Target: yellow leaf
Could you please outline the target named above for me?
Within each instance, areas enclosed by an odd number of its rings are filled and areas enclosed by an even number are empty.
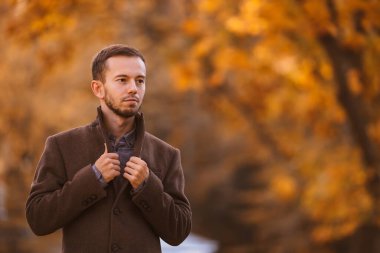
[[[284,175],[278,175],[273,178],[271,182],[270,187],[272,191],[280,200],[285,201],[290,201],[294,199],[296,195],[296,191],[297,189],[295,181],[290,176]]]
[[[359,75],[358,71],[354,69],[350,69],[347,74],[347,78],[349,87],[353,94],[358,95],[362,92],[362,89],[363,87],[360,81]]]

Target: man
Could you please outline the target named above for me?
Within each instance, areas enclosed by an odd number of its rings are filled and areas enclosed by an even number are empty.
[[[39,162],[26,206],[26,216],[31,229],[38,235],[45,235],[63,228],[62,253],[86,253],[125,252],[138,253],[161,252],[159,237],[171,245],[178,245],[187,237],[191,228],[191,211],[189,203],[184,193],[184,177],[181,164],[179,150],[148,133],[144,129],[143,115],[139,111],[145,93],[146,69],[144,57],[135,49],[122,45],[112,45],[100,51],[93,60],[92,67],[93,80],[91,86],[93,92],[100,102],[97,119],[91,124],[53,135],[47,139],[45,149]]]

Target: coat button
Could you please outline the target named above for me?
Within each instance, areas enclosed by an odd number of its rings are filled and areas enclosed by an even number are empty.
[[[115,215],[119,215],[121,212],[121,210],[117,207],[113,209],[113,214]]]
[[[121,249],[119,245],[115,243],[114,242],[111,246],[111,248],[112,252],[116,252],[120,250]]]
[[[91,204],[93,202],[98,198],[98,196],[93,194],[94,195],[89,196],[86,200],[82,201],[82,205],[87,206]]]
[[[151,209],[149,205],[145,200],[142,200],[139,202],[141,207],[147,211],[150,211]]]

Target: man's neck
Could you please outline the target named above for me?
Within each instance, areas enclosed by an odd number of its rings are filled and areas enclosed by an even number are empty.
[[[124,118],[116,114],[108,108],[104,108],[104,106],[101,107],[103,113],[103,117],[105,125],[108,131],[118,140],[125,134],[129,132],[133,129],[135,117]]]

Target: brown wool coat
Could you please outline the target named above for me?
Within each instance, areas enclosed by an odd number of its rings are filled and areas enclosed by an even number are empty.
[[[45,149],[39,162],[26,206],[26,216],[29,224],[34,233],[38,235],[45,235],[63,228],[62,253],[104,253],[109,252],[152,253],[161,252],[159,237],[171,245],[178,245],[187,237],[191,228],[191,212],[190,205],[184,193],[184,177],[181,164],[179,150],[148,133],[144,129],[143,118],[140,113],[136,118],[136,138],[134,155],[141,157],[148,165],[150,172],[148,179],[142,189],[135,193],[131,193],[132,187],[125,179],[123,185],[118,187],[111,181],[107,187],[103,188],[97,179],[91,167],[104,151],[105,130],[100,109],[97,120],[91,124],[54,135],[47,139]],[[108,151],[112,152],[111,146],[107,140]]]

